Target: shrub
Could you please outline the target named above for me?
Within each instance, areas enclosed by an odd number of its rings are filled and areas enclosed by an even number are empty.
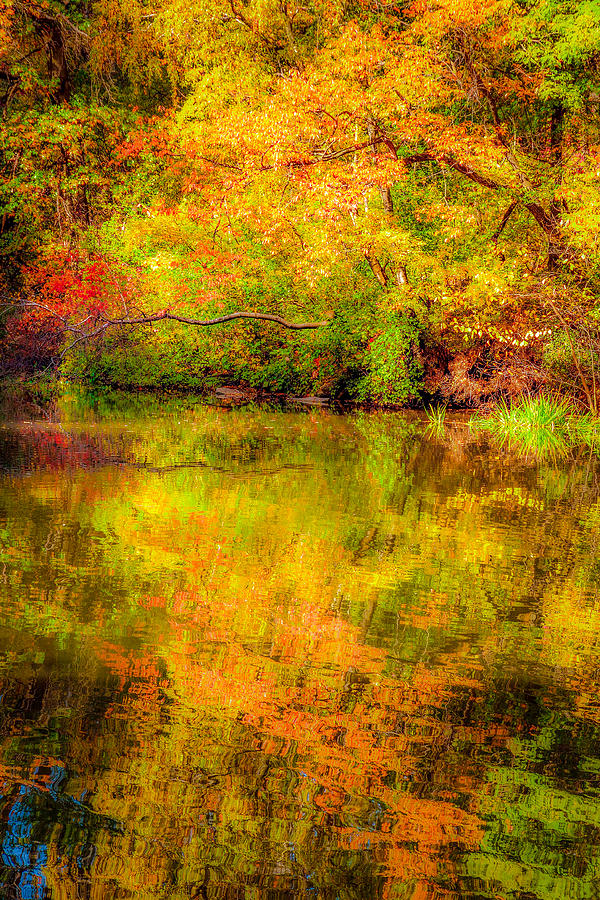
[[[369,341],[366,358],[367,373],[358,384],[357,395],[359,400],[371,400],[385,404],[403,404],[418,397],[421,389],[423,372],[419,351],[420,328],[415,320],[405,315],[389,317],[381,331]]]

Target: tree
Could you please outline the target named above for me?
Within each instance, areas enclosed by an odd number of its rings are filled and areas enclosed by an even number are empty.
[[[467,371],[476,359],[505,360],[518,352],[537,364],[559,331],[573,347],[570,366],[593,406],[592,364],[599,345],[594,318],[599,258],[595,234],[600,200],[596,180],[599,17],[587,0],[549,0],[506,7],[499,1],[384,7],[366,0],[354,5],[253,0],[169,1],[155,11],[144,1],[102,0],[90,10],[77,2],[40,7],[20,1],[4,13],[3,26],[10,39],[3,64],[6,110],[18,108],[37,136],[31,145],[43,161],[38,172],[27,162],[31,128],[4,133],[4,172],[18,200],[4,198],[6,229],[23,234],[18,222],[41,222],[64,240],[83,245],[94,228],[95,252],[132,266],[164,232],[164,213],[177,217],[181,236],[202,226],[202,246],[229,256],[234,241],[245,255],[249,244],[260,244],[294,286],[343,275],[368,281],[378,296],[367,341],[389,328],[414,326],[448,355],[463,355]],[[168,313],[199,320],[217,318],[233,271],[226,262],[209,316],[198,315],[191,294],[186,309],[168,307]],[[280,306],[266,301],[246,311],[287,318]],[[35,190],[60,161],[61,183]],[[178,267],[194,270],[196,247]],[[317,304],[309,320],[329,321]],[[163,308],[149,305],[140,315],[155,317]],[[61,120],[71,135],[54,133]],[[100,119],[105,137],[96,136]]]

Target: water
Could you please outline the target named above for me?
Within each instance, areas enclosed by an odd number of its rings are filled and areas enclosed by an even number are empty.
[[[423,421],[398,414],[336,416],[321,410],[300,414],[248,409],[230,410],[144,400],[94,409],[72,400],[54,418],[5,423],[0,434],[0,898],[70,900],[225,898],[229,900],[503,898],[594,898],[600,896],[600,603],[598,598],[600,501],[599,464],[590,457],[553,464],[518,458],[474,436],[458,421],[442,442],[425,438]]]

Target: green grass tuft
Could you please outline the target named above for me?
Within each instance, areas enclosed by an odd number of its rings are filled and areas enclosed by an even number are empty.
[[[439,438],[443,438],[445,434],[445,421],[447,409],[447,405],[443,404],[435,407],[431,406],[425,410],[428,419],[428,423],[426,431],[429,436]]]
[[[487,416],[473,419],[470,426],[474,429],[488,432],[499,438],[501,442],[541,458],[564,456],[579,445],[596,449],[600,448],[600,420],[590,414],[579,414],[568,399],[549,395],[541,395],[536,397],[528,397],[517,403],[508,404],[504,399]]]

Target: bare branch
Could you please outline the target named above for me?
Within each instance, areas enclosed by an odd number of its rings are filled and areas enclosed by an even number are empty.
[[[241,319],[271,321],[291,330],[298,330],[315,329],[329,325],[329,320],[298,323],[290,322],[282,317],[277,315],[240,311],[205,320],[181,316],[165,310],[158,313],[137,318],[108,319],[105,323],[107,327],[118,327],[124,325],[150,325],[163,320],[171,320],[186,324],[206,327]]]
[[[497,241],[508,222],[513,212],[517,206],[519,201],[517,200],[513,200],[506,210],[499,225],[493,234],[491,238],[493,242]]]
[[[239,311],[208,319],[200,319],[178,315],[167,310],[163,310],[153,314],[130,317],[108,318],[101,314],[89,315],[78,324],[69,324],[66,318],[45,304],[34,301],[24,301],[18,305],[22,308],[34,308],[41,309],[53,316],[61,322],[65,331],[78,332],[91,320],[101,324],[91,332],[86,332],[83,337],[92,337],[108,329],[126,326],[149,326],[161,321],[169,320],[202,327],[208,327],[223,323],[242,319],[274,322],[290,330],[300,330],[315,329],[329,325],[331,320],[307,322],[290,322],[279,315],[246,311]]]
[[[56,320],[55,336],[69,335],[69,341],[59,354],[53,358],[47,370],[55,368],[77,347],[88,343],[112,330],[123,328],[152,326],[156,323],[169,320],[193,326],[208,327],[238,320],[263,321],[272,322],[291,330],[312,330],[328,326],[332,319],[308,322],[291,322],[280,316],[273,314],[244,311],[239,311],[208,319],[201,319],[178,315],[166,309],[152,314],[127,315],[116,318],[110,318],[101,313],[91,313],[77,322],[71,322],[68,318],[44,303],[29,300],[13,301],[0,306],[0,312],[13,317],[18,310],[38,309]]]

